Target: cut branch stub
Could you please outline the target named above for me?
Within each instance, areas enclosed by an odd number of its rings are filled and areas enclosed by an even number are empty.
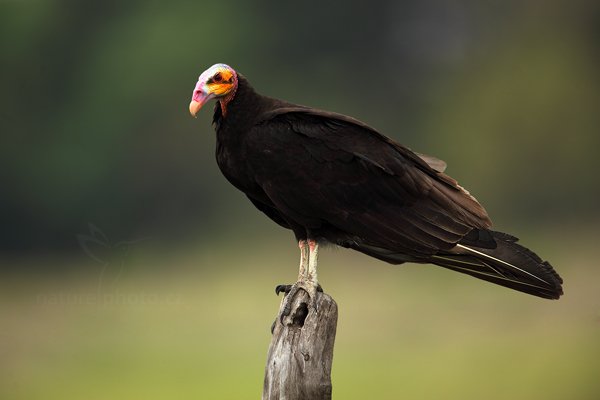
[[[336,303],[328,294],[318,292],[315,304],[317,309],[310,307],[310,298],[304,290],[299,290],[292,302],[290,314],[284,318],[282,323],[276,320],[272,338],[268,353],[262,400],[300,400],[309,399],[314,400],[331,399],[332,388],[331,381],[331,371],[338,312]],[[283,304],[283,300],[280,307],[280,314]]]

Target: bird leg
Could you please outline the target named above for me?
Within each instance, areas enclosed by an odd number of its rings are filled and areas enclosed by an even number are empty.
[[[315,288],[318,284],[317,277],[317,268],[318,254],[319,248],[318,243],[314,240],[310,239],[307,241],[309,248],[308,273],[307,275],[308,281],[314,283]]]
[[[292,285],[278,285],[275,290],[278,295],[281,291],[286,293],[280,319],[283,323],[284,318],[290,314],[292,301],[300,289],[304,290],[309,296],[311,300],[311,305],[316,309],[316,294],[318,291],[322,292],[322,287],[318,284],[317,277],[318,243],[312,239],[298,241],[301,254],[298,281]]]
[[[306,280],[306,276],[309,266],[309,249],[308,244],[306,240],[299,240],[298,244],[300,251],[300,262],[299,269],[298,282],[301,281]],[[289,293],[293,285],[287,285],[283,284],[276,286],[275,291],[278,296],[280,292]]]
[[[305,279],[308,270],[310,266],[309,262],[310,256],[307,240],[300,240],[298,244],[301,253],[299,270],[298,281]]]

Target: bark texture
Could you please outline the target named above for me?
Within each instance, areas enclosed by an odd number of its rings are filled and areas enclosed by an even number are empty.
[[[338,313],[337,304],[329,295],[319,292],[316,300],[317,310],[309,309],[310,300],[307,293],[300,289],[292,303],[291,313],[280,322],[278,317],[274,324],[273,334],[268,353],[262,399],[267,400],[312,400],[331,399],[332,393],[331,372]]]

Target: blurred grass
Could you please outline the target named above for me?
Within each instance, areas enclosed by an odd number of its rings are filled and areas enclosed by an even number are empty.
[[[6,274],[0,282],[0,399],[156,399],[191,398],[251,399],[260,397],[270,327],[280,303],[273,293],[274,284],[290,282],[296,275],[296,250],[290,238],[283,235],[256,243],[235,241],[230,247],[221,242],[169,257],[157,258],[148,252],[127,261],[122,277],[98,290],[98,266],[86,261],[77,264],[78,273],[40,275]],[[564,298],[557,302],[534,298],[435,267],[413,265],[394,267],[348,251],[326,250],[321,257],[320,279],[325,288],[339,302],[340,312],[333,371],[334,397],[339,399],[394,398],[444,399],[473,398],[500,399],[596,399],[600,391],[597,376],[600,366],[600,298],[598,294],[599,271],[588,267],[588,251],[598,240],[592,233],[584,243],[575,235],[564,236],[564,230],[535,231],[526,242],[556,264],[566,282]]]

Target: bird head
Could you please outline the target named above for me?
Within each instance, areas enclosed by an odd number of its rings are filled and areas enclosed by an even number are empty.
[[[189,108],[191,115],[195,117],[198,112],[205,103],[214,98],[219,99],[223,110],[225,109],[224,105],[232,98],[235,93],[238,81],[237,74],[233,68],[225,64],[215,64],[202,73],[194,89],[192,99],[190,103]]]

